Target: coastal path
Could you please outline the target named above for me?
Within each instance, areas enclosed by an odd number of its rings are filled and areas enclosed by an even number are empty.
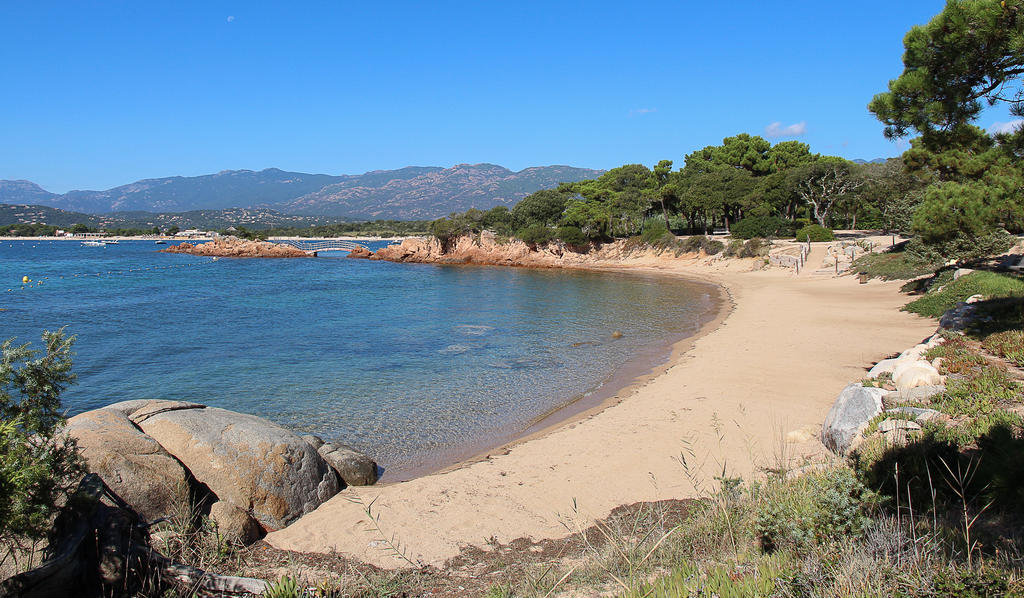
[[[307,240],[281,239],[283,240],[273,240],[272,242],[291,246],[314,255],[326,251],[340,251],[349,252],[357,248],[368,249],[365,245],[352,241],[348,240],[325,239]]]

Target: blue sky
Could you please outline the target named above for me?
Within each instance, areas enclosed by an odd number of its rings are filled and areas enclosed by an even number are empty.
[[[30,179],[53,191],[106,188],[143,178],[269,167],[336,174],[419,165],[493,162],[516,170],[533,165],[560,164],[598,168],[670,158],[680,167],[686,153],[741,132],[805,141],[817,152],[862,159],[898,155],[903,148],[882,138],[882,127],[864,107],[901,70],[902,36],[912,25],[923,23],[942,9],[942,1],[662,3],[596,2],[357,3],[165,2],[0,2],[0,179]],[[995,113],[983,116],[982,127],[1007,118]]]

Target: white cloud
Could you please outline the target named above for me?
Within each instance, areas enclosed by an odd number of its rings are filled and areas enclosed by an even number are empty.
[[[805,120],[801,122],[786,126],[783,126],[781,122],[773,122],[765,128],[765,133],[768,138],[790,137],[798,137],[806,134],[807,126]]]
[[[640,108],[638,109],[633,109],[629,111],[629,116],[631,117],[635,115],[642,115],[657,112],[657,108]]]
[[[1009,134],[1021,129],[1024,128],[1024,119],[1019,119],[1006,122],[994,122],[989,128],[989,132],[995,134],[1004,133]]]
[[[227,22],[233,22],[235,19],[236,18],[232,15],[229,15],[227,18]]]

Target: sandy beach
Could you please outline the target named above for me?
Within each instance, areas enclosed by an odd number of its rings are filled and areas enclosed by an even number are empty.
[[[696,337],[678,343],[668,364],[624,389],[600,406],[549,429],[451,468],[413,480],[375,487],[349,488],[287,528],[267,535],[266,541],[277,548],[309,552],[339,552],[386,568],[406,565],[389,551],[381,535],[397,537],[413,561],[440,566],[470,544],[484,548],[491,537],[505,543],[520,537],[561,538],[590,520],[606,517],[616,506],[642,501],[692,497],[710,489],[724,466],[728,475],[749,478],[783,458],[790,466],[829,458],[818,439],[821,423],[838,392],[849,382],[860,379],[873,362],[921,341],[936,329],[933,321],[898,311],[907,299],[898,292],[899,282],[859,284],[854,277],[798,276],[786,269],[751,270],[748,260],[733,260],[712,265],[700,260],[677,260],[649,257],[604,264],[608,267],[694,277],[720,285],[725,296],[723,312]],[[371,504],[381,530],[372,526],[364,507]],[[687,469],[680,462],[680,454],[686,455]]]

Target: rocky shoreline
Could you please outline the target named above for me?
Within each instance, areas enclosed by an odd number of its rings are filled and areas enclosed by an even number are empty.
[[[254,416],[184,401],[134,400],[121,402],[71,417],[64,431],[77,441],[91,473],[97,473],[109,487],[140,514],[146,521],[208,515],[226,540],[244,544],[254,542],[268,532],[285,527],[332,497],[347,486],[374,484],[377,479],[377,465],[372,459],[340,443],[327,443],[315,436],[299,436],[281,426]]]
[[[540,268],[565,268],[622,267],[625,260],[633,261],[646,258],[680,260],[702,260],[706,266],[729,262],[743,270],[759,270],[767,264],[763,258],[728,258],[722,253],[707,255],[702,250],[682,253],[633,243],[629,240],[619,240],[609,243],[576,248],[557,243],[533,246],[515,238],[503,239],[488,230],[479,234],[463,236],[453,240],[446,246],[435,237],[408,237],[399,244],[388,245],[375,252],[366,251],[352,251],[348,257],[406,263],[419,263]]]
[[[172,245],[160,251],[164,253],[171,253],[210,257],[268,258],[288,258],[311,257],[311,254],[292,246],[264,241],[250,241],[232,237],[220,237],[209,242],[196,244],[186,242],[176,245]]]

